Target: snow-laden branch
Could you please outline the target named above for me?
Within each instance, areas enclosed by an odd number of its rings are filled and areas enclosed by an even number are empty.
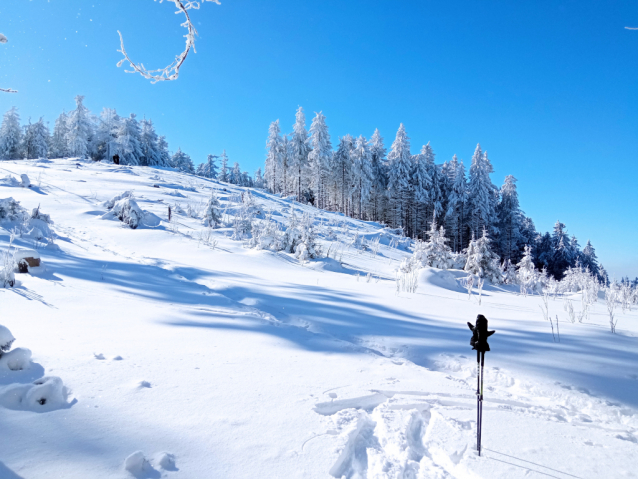
[[[185,35],[186,41],[185,49],[181,54],[177,55],[174,61],[166,67],[162,69],[152,70],[147,70],[142,63],[137,64],[131,60],[125,49],[122,35],[118,29],[121,43],[121,49],[117,51],[122,53],[124,58],[118,62],[117,66],[120,67],[125,61],[129,62],[130,66],[134,70],[126,70],[127,73],[138,73],[152,82],[177,80],[179,74],[179,70],[186,59],[191,49],[196,53],[195,44],[195,37],[197,33],[188,13],[189,9],[199,9],[202,2],[211,1],[220,4],[220,0],[202,0],[198,1],[188,0],[167,0],[174,2],[177,8],[176,14],[184,13],[186,21],[180,25],[186,28],[189,32]],[[158,0],[161,3],[165,0]]]
[[[0,33],[0,43],[3,44],[7,43],[8,41],[7,37],[4,34]],[[0,92],[15,93],[17,93],[17,90],[10,89],[6,88],[0,88]]]

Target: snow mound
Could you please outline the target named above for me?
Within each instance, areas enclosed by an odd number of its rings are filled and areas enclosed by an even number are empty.
[[[136,451],[127,457],[124,462],[124,468],[129,472],[135,475],[143,474],[150,466],[142,451]]]
[[[50,411],[67,407],[67,389],[59,377],[51,376],[46,376],[37,380],[30,384],[13,384],[0,390],[0,405],[9,409],[39,412]]]
[[[425,285],[429,285],[445,289],[452,291],[465,293],[466,291],[459,282],[459,280],[466,277],[468,273],[458,270],[441,270],[429,267],[426,267],[421,270],[419,277],[419,283]]]
[[[16,340],[12,334],[9,329],[4,326],[0,325],[0,358],[3,353],[1,351],[8,351],[11,347],[12,343]]]
[[[30,368],[30,362],[32,354],[30,350],[25,348],[17,348],[13,350],[5,353],[0,356],[0,370],[5,369],[13,371],[18,371],[28,369]]]
[[[156,455],[155,461],[158,466],[163,469],[169,471],[176,471],[177,469],[175,461],[175,455],[165,452],[163,452]]]
[[[108,209],[112,209],[117,202],[125,198],[133,198],[133,191],[126,191],[122,193],[118,195],[117,195],[111,199],[100,204]]]
[[[21,186],[21,182],[11,175],[8,175],[3,178],[0,179],[0,186],[9,187],[17,187]]]

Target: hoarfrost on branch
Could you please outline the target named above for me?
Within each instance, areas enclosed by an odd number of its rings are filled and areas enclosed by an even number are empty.
[[[172,63],[163,69],[151,70],[147,70],[142,63],[137,64],[131,60],[126,51],[124,45],[123,36],[118,29],[121,45],[121,49],[117,51],[122,53],[124,58],[118,62],[117,66],[120,67],[127,60],[130,66],[134,70],[126,70],[127,73],[139,73],[145,78],[149,79],[153,83],[160,81],[167,81],[176,80],[179,75],[179,70],[186,59],[191,49],[195,52],[195,37],[197,33],[188,13],[189,9],[199,9],[202,2],[211,1],[220,4],[220,0],[202,0],[198,1],[186,0],[167,0],[173,2],[177,8],[176,14],[184,13],[186,21],[180,25],[187,28],[188,32],[185,36],[186,40],[185,50],[181,54],[177,55]],[[160,4],[165,0],[159,0]]]

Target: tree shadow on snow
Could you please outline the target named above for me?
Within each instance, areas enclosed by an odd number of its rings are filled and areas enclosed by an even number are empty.
[[[0,478],[5,479],[23,479],[23,477],[17,474],[7,467],[4,463],[0,461]]]

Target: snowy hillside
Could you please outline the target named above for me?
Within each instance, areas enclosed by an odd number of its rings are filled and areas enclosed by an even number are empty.
[[[13,198],[30,213],[38,207],[38,219],[0,219],[0,256],[6,252],[14,228],[13,248],[35,250],[43,262],[26,274],[15,273],[15,286],[0,290],[0,345],[13,342],[0,359],[0,479],[8,478],[309,478],[587,478],[638,477],[638,312],[617,310],[617,334],[610,333],[604,300],[599,300],[582,323],[569,321],[566,298],[580,305],[580,293],[548,300],[554,330],[543,317],[539,295],[520,296],[516,287],[486,285],[480,299],[463,288],[463,271],[426,268],[419,271],[417,291],[397,293],[395,274],[401,262],[412,254],[410,242],[380,225],[322,211],[261,192],[219,182],[160,168],[120,166],[67,159],[0,163],[0,199]],[[482,313],[496,330],[487,353],[482,457],[476,455],[476,361],[466,323]],[[315,255],[269,250],[271,231],[283,232],[292,222],[309,225],[317,238]],[[220,203],[220,228],[208,229],[204,215],[213,188]],[[260,220],[260,242],[241,232],[247,214]],[[134,230],[112,213],[124,204],[139,217]],[[111,200],[129,190],[138,208]]]

